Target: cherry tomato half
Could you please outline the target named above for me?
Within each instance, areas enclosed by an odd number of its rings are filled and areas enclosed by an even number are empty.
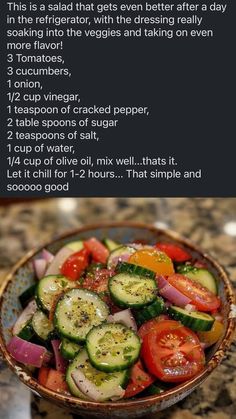
[[[202,370],[205,362],[205,356],[199,340],[196,334],[189,329],[174,321],[169,320],[160,322],[156,329],[149,332],[143,337],[142,356],[148,371],[164,382],[183,382],[195,376],[198,372]]]
[[[177,262],[184,262],[192,258],[190,254],[186,251],[180,247],[176,245],[170,243],[166,243],[160,242],[155,245],[156,248],[163,252],[167,254],[172,261]]]
[[[91,253],[94,260],[95,261],[101,263],[106,263],[107,259],[109,255],[109,251],[108,250],[100,241],[95,238],[90,238],[84,242],[84,247]]]
[[[157,326],[158,323],[163,320],[167,320],[169,319],[168,315],[161,315],[157,317],[146,322],[142,324],[138,331],[138,334],[140,338],[142,338],[148,333],[152,330],[155,330]]]
[[[155,381],[155,377],[151,376],[151,375],[144,371],[141,361],[140,360],[135,364],[134,364],[131,370],[131,374],[129,382],[127,387],[126,388],[124,397],[126,398],[130,398],[134,396],[142,391],[149,386]]]
[[[143,267],[151,270],[161,275],[170,275],[174,273],[174,269],[173,264],[170,258],[164,253],[154,248],[143,248],[145,249],[138,250],[129,257],[129,262]]]
[[[190,279],[183,275],[179,274],[175,274],[168,277],[168,281],[178,290],[185,295],[191,299],[191,304],[195,305],[199,311],[212,311],[218,309],[220,305],[220,299],[214,294],[206,288],[196,281]]]
[[[84,270],[85,270],[89,263],[89,252],[87,249],[83,249],[71,255],[63,264],[60,270],[61,274],[74,281],[78,280]]]

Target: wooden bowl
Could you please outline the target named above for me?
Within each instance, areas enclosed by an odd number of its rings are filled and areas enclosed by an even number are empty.
[[[219,342],[209,349],[207,356],[207,362],[203,370],[192,379],[158,395],[129,400],[100,403],[81,400],[72,396],[66,396],[47,389],[38,383],[27,368],[17,362],[11,357],[6,348],[6,344],[11,336],[11,329],[21,310],[18,296],[33,283],[34,279],[32,264],[32,259],[43,249],[31,250],[17,263],[6,277],[0,289],[0,347],[6,362],[23,383],[27,385],[33,392],[61,406],[68,408],[78,414],[107,418],[135,418],[162,410],[178,402],[189,394],[207,378],[223,359],[232,340],[235,327],[235,295],[231,284],[226,273],[219,263],[198,248],[186,239],[171,231],[159,229],[149,225],[126,222],[118,222],[104,224],[90,225],[71,232],[58,238],[44,246],[49,250],[55,252],[67,242],[73,240],[84,239],[94,236],[100,239],[107,237],[122,243],[127,243],[136,240],[142,240],[153,245],[158,240],[179,243],[195,257],[205,262],[218,280],[219,292],[222,302],[222,313],[224,320],[224,333]]]

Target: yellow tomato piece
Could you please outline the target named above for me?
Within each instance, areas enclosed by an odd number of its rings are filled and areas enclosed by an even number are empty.
[[[214,344],[219,340],[223,333],[223,329],[224,327],[222,323],[216,320],[214,322],[211,330],[206,332],[198,332],[198,334],[200,341],[210,346]]]
[[[151,270],[161,275],[170,275],[174,273],[174,269],[173,264],[171,260],[165,253],[153,248],[145,248],[135,252],[135,253],[130,256],[129,261],[129,262],[143,267]]]

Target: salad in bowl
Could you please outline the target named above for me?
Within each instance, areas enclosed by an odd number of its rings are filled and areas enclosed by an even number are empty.
[[[167,386],[189,380],[202,370],[205,364],[205,349],[217,342],[221,338],[223,331],[222,317],[220,313],[221,301],[217,289],[217,282],[214,276],[201,261],[192,258],[191,254],[177,244],[157,241],[154,245],[139,243],[118,243],[106,237],[103,242],[94,237],[88,239],[69,242],[54,255],[44,249],[39,257],[33,261],[36,282],[21,294],[22,311],[12,329],[12,337],[7,346],[8,351],[16,361],[35,368],[35,375],[41,385],[57,392],[70,394],[79,398],[102,402],[163,392]]]
[[[117,417],[124,415],[134,417],[163,409],[184,397],[200,384],[220,362],[230,344],[235,326],[232,309],[235,299],[229,280],[220,265],[189,242],[172,232],[160,230],[148,225],[121,222],[100,226],[86,227],[56,240],[38,251],[32,251],[17,264],[7,278],[1,289],[0,310],[1,314],[0,331],[0,345],[6,361],[22,381],[38,394],[81,413]]]

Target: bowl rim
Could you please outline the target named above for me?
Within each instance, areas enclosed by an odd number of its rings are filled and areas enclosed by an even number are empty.
[[[170,229],[159,228],[151,224],[126,221],[119,221],[115,222],[103,222],[92,224],[83,225],[82,227],[71,230],[59,235],[37,247],[35,247],[26,253],[12,268],[6,275],[0,287],[0,310],[1,312],[4,294],[13,277],[20,267],[24,265],[34,256],[44,248],[49,246],[60,240],[66,239],[77,234],[103,228],[120,228],[124,227],[131,228],[139,228],[144,230],[148,230],[156,234],[164,234],[170,239],[178,242],[192,250],[197,252],[215,268],[224,284],[227,300],[229,302],[231,310],[228,316],[226,329],[223,338],[210,359],[205,366],[203,370],[191,379],[157,395],[148,396],[137,399],[130,399],[113,402],[100,402],[83,400],[73,396],[60,394],[44,387],[38,383],[36,379],[30,376],[21,364],[16,362],[10,355],[7,350],[3,335],[3,327],[0,318],[0,348],[4,360],[10,368],[27,387],[37,394],[43,396],[48,399],[55,399],[59,404],[66,403],[68,406],[89,409],[103,410],[105,407],[109,409],[120,409],[124,408],[129,409],[145,404],[149,406],[165,401],[175,396],[192,391],[202,382],[206,379],[209,374],[218,366],[223,359],[232,342],[234,331],[236,327],[235,311],[236,298],[234,290],[227,274],[223,267],[210,255],[182,235]]]

